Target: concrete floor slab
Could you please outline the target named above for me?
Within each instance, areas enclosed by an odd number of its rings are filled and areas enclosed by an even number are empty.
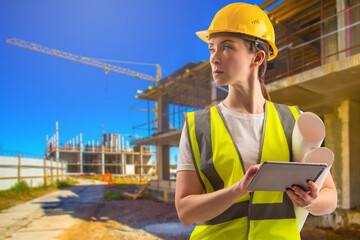
[[[352,99],[360,102],[360,96],[359,92],[360,86],[360,80],[359,76],[360,70],[360,54],[356,54],[345,59],[340,60],[314,68],[310,70],[290,76],[268,84],[266,86],[271,96],[272,101],[290,105],[297,104],[303,111],[311,111],[319,115],[327,114],[332,112],[334,104],[347,99]]]

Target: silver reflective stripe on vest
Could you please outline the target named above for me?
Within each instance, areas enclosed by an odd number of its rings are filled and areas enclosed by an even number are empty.
[[[294,127],[295,123],[295,119],[291,111],[288,106],[280,104],[273,103],[275,108],[278,113],[279,118],[282,125],[283,130],[285,134],[288,145],[290,158],[290,161],[293,161],[292,154],[292,134]]]
[[[214,191],[219,190],[224,188],[224,183],[215,168],[213,162],[213,156],[211,140],[211,136],[210,113],[210,109],[205,109],[200,111],[195,112],[195,129],[196,137],[198,144],[200,155],[200,165],[201,171],[208,179],[214,190]]]
[[[199,179],[199,180],[203,187],[204,191],[206,191],[206,188],[204,183],[200,175],[200,169],[198,169],[196,161],[193,150],[192,146],[190,151],[192,155],[193,163],[196,170],[196,173]],[[189,125],[188,118],[185,112],[184,115],[186,122],[187,127],[186,128],[187,137],[190,142],[191,142],[191,140],[189,130]]]
[[[249,202],[247,201],[245,202],[239,202],[234,204],[229,208],[221,214],[214,218],[208,221],[196,223],[196,225],[214,225],[222,223],[239,218],[248,216],[248,208]]]
[[[288,196],[284,192],[283,203],[260,204],[253,204],[250,206],[251,210],[251,213],[249,217],[249,220],[256,220],[277,219],[292,219],[296,218],[295,213],[292,202]]]

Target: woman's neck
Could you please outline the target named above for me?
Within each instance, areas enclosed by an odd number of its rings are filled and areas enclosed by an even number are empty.
[[[254,81],[250,81],[245,84],[239,84],[229,85],[229,93],[223,103],[228,109],[238,112],[251,114],[262,113],[265,111],[265,105],[266,101],[262,94],[260,84],[258,79]]]

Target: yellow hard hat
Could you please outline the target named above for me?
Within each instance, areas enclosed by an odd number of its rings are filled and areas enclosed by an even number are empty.
[[[209,38],[211,33],[229,32],[245,34],[258,39],[263,40],[269,44],[270,48],[268,60],[271,60],[275,58],[278,52],[277,48],[275,44],[275,35],[273,26],[271,22],[266,13],[257,6],[245,3],[233,3],[226,6],[217,12],[208,30],[200,31],[196,32],[197,36],[204,41],[208,43]]]

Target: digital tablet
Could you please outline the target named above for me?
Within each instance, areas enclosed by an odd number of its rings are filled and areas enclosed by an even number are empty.
[[[307,183],[308,180],[315,182],[328,165],[320,163],[287,162],[278,162],[268,161],[263,163],[247,187],[248,190],[253,191],[284,191],[288,188],[290,188],[294,185],[298,185],[306,191],[309,189]]]

